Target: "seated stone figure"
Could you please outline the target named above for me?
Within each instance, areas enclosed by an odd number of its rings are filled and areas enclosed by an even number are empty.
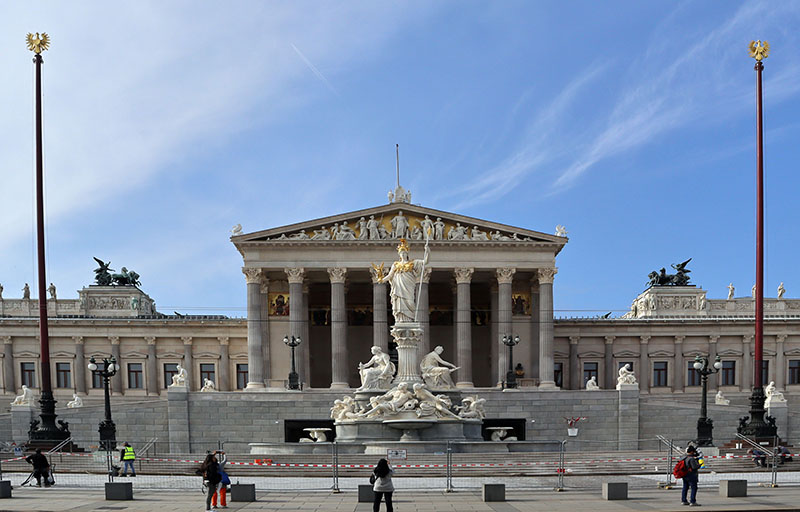
[[[715,404],[720,405],[728,405],[730,404],[730,400],[726,399],[723,394],[721,390],[720,390],[716,393],[715,400]]]
[[[209,379],[205,378],[204,379],[204,383],[200,391],[203,392],[211,392],[216,391],[215,385],[214,382]]]
[[[357,402],[350,396],[345,396],[341,399],[334,400],[334,405],[331,409],[331,418],[337,421],[350,420],[359,417],[359,414]]]
[[[26,386],[28,385],[22,385],[22,394],[18,396],[17,395],[11,405],[32,405],[33,399],[33,393],[31,389]]]
[[[172,383],[170,387],[186,387],[186,383],[187,373],[186,369],[179,364],[177,366],[178,373],[172,376]]]
[[[442,346],[437,346],[434,350],[422,358],[420,365],[423,380],[430,388],[452,388],[454,385],[450,374],[459,368],[454,365],[443,360],[440,355],[443,351]]]
[[[66,404],[67,408],[78,408],[83,406],[83,403],[81,398],[75,393],[73,393],[73,400],[70,401]]]
[[[596,378],[597,377],[593,376],[586,382],[585,390],[598,390],[600,389],[597,383]]]
[[[475,419],[481,419],[485,418],[485,412],[484,407],[485,399],[474,396],[469,396],[462,399],[462,405],[457,406],[454,408],[458,411],[458,415],[462,418]]]
[[[772,381],[765,387],[764,391],[766,396],[765,407],[769,407],[772,403],[787,402],[782,392],[777,390],[774,381]]]
[[[617,385],[633,384],[633,385],[637,384],[634,372],[631,369],[630,364],[626,364],[619,369]]]
[[[362,384],[358,391],[369,390],[384,390],[389,388],[395,371],[395,366],[390,360],[389,355],[383,352],[381,348],[374,345],[371,349],[373,356],[367,363],[359,363],[358,368]]]

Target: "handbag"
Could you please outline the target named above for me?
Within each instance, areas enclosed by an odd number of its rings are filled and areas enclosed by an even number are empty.
[[[374,484],[376,482],[377,478],[374,472],[370,475],[369,482],[370,484]]]

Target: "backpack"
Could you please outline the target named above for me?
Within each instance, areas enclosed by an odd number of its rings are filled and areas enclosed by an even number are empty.
[[[690,467],[686,464],[685,459],[680,459],[677,463],[673,469],[673,476],[677,479],[681,479],[687,476],[690,472]]]

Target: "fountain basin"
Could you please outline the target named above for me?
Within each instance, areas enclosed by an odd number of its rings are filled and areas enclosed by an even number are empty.
[[[408,442],[421,441],[419,430],[430,428],[438,422],[432,419],[396,419],[394,420],[384,420],[382,423],[392,428],[402,430],[403,434],[400,438],[400,442]]]

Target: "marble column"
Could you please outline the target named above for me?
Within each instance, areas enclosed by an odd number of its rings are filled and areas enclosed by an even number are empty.
[[[490,355],[492,363],[491,368],[491,382],[495,382],[499,388],[504,380],[502,373],[498,371],[499,365],[499,355],[502,351],[498,320],[499,311],[498,287],[496,283],[490,283]]]
[[[158,381],[158,366],[156,346],[156,337],[144,337],[147,344],[148,354],[146,364],[146,393],[150,396],[159,395],[161,387]]]
[[[719,335],[710,335],[709,338],[709,343],[708,358],[712,365],[715,360],[717,353],[717,343],[719,339]],[[721,371],[717,373],[709,375],[707,380],[709,390],[717,390],[721,377]]]
[[[84,342],[83,336],[73,336],[75,355],[75,363],[74,367],[75,378],[74,382],[76,393],[83,395],[87,395],[87,387],[86,376],[87,364],[85,359]]]
[[[231,391],[230,376],[230,366],[229,343],[229,337],[225,336],[226,337],[218,337],[220,348],[219,375],[217,379],[216,386],[219,391]]]
[[[419,361],[431,351],[430,319],[429,294],[429,285],[432,272],[432,268],[425,268],[421,285],[419,289],[417,321],[423,330],[418,349]]]
[[[304,358],[306,351],[306,346],[309,340],[303,338],[302,325],[304,304],[303,295],[303,287],[305,271],[303,268],[286,268],[285,271],[289,284],[289,300],[290,304],[289,313],[289,333],[286,334],[290,339],[292,336],[301,338],[301,344],[295,349],[296,369],[301,383],[306,381],[307,375],[305,372]],[[288,347],[285,356],[288,362],[291,356]]]
[[[182,366],[186,369],[187,374],[186,379],[186,384],[188,392],[195,389],[194,379],[193,375],[194,371],[193,354],[193,340],[191,336],[181,337],[184,347],[184,354]],[[260,362],[261,358],[257,357],[256,361]],[[256,355],[260,356],[260,350]],[[263,381],[259,381],[263,385]]]
[[[387,294],[387,286],[383,279],[385,276],[383,271],[378,272],[375,268],[370,268],[373,286],[373,346],[379,346],[383,351],[388,353],[388,342],[389,334],[388,317]]]
[[[566,389],[577,390],[582,389],[582,385],[580,375],[580,364],[578,356],[578,344],[581,336],[569,336],[569,384]]]
[[[512,317],[512,290],[513,276],[517,270],[513,268],[499,268],[495,270],[498,287],[498,335],[494,342],[498,347],[497,369],[500,380],[505,380],[505,376],[508,369],[508,348],[503,344],[502,339],[503,335],[513,336]]]
[[[342,389],[350,387],[347,381],[347,321],[346,314],[345,281],[347,272],[347,268],[327,268],[331,286],[331,370],[332,380],[330,389]]]
[[[539,371],[540,337],[540,310],[538,274],[530,280],[530,293],[531,303],[530,307],[531,315],[531,339],[530,362],[530,376],[536,378],[540,377]]]
[[[553,325],[554,321],[553,300],[553,282],[558,268],[542,268],[538,270],[539,288],[539,308],[540,332],[539,341],[540,345],[539,360],[540,389],[556,389],[553,376],[554,368],[554,332]]]
[[[640,340],[639,377],[639,383],[640,393],[649,393],[650,371],[650,363],[648,349],[648,344],[651,336],[647,335],[641,335]]]
[[[686,364],[683,357],[683,342],[685,338],[684,336],[674,336],[674,353],[672,365],[672,383],[673,392],[685,392],[685,386],[684,375],[686,372],[685,368]]]
[[[309,328],[309,282],[304,282],[302,289],[302,296],[300,326],[300,334],[304,343],[302,344],[298,353],[298,364],[303,368],[299,371],[301,376],[300,380],[303,384],[304,388],[311,386],[311,354]]]
[[[610,335],[605,336],[604,355],[604,383],[603,387],[606,389],[615,389],[617,372],[614,367],[613,344],[617,336]]]
[[[745,390],[750,390],[753,384],[753,375],[754,371],[753,362],[751,351],[751,346],[754,335],[744,335],[742,338],[742,370],[740,380],[740,390],[747,391]]]
[[[781,390],[785,389],[786,377],[786,366],[784,349],[784,345],[787,335],[785,334],[780,334],[776,336],[776,362],[774,372],[774,378],[777,389]]]
[[[262,269],[250,268],[241,269],[245,275],[247,286],[247,329],[248,365],[248,382],[245,390],[251,391],[265,389],[263,370],[263,348],[261,308],[261,286],[263,274]],[[191,375],[191,370],[187,368],[187,372]]]
[[[118,366],[120,369],[111,379],[111,387],[114,395],[122,395],[124,392],[122,381],[123,370],[122,369],[124,365],[121,360],[120,344],[120,340],[118,336],[110,336],[108,339],[111,345],[111,355],[117,362]]]
[[[261,318],[262,356],[262,375],[265,383],[271,379],[271,355],[269,313],[269,279],[262,274],[262,280],[260,286],[260,294]]]
[[[456,313],[457,335],[456,345],[457,356],[458,376],[457,387],[464,388],[470,388],[474,387],[472,379],[472,351],[471,328],[471,300],[470,291],[471,279],[474,272],[474,268],[455,268],[454,273],[457,285],[457,309]]]
[[[3,374],[4,389],[6,393],[16,394],[16,389],[14,372],[15,364],[13,354],[13,344],[11,336],[2,336],[4,347]]]

